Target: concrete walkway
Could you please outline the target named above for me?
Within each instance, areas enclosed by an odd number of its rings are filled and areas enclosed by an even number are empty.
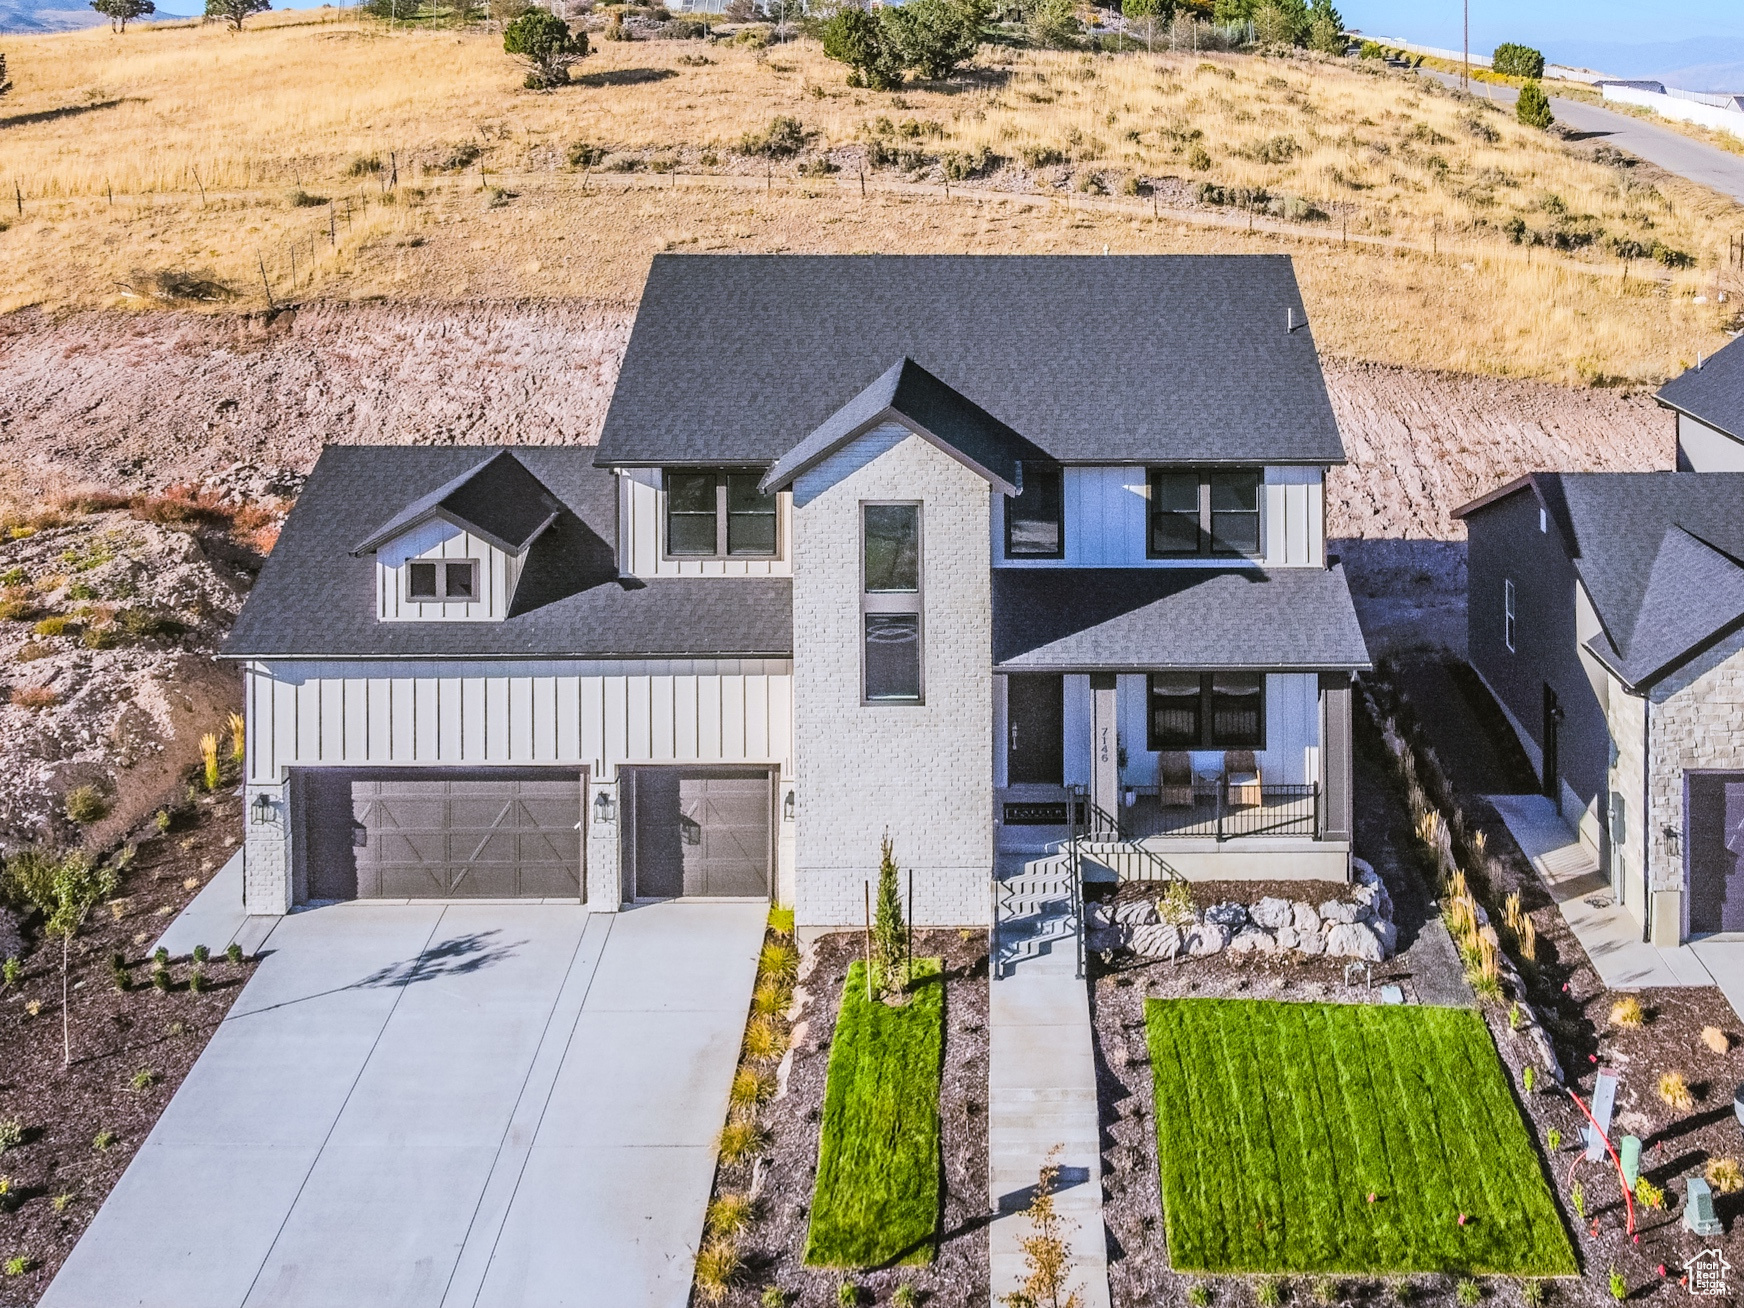
[[[654,905],[615,915],[558,905],[339,905],[282,918],[265,943],[263,962],[42,1300],[43,1308],[316,1308],[553,1305],[680,1307],[685,1305],[763,931],[764,905],[689,901]]]
[[[240,944],[245,954],[252,955],[259,949],[280,920],[278,916],[248,916],[243,909],[243,852],[239,849],[172,922],[152,948],[166,948],[172,959],[189,957],[197,946],[204,945],[214,956],[222,954],[232,942]]]
[[[1001,863],[1000,918],[995,930],[995,976],[990,985],[989,1149],[991,1199],[998,1216],[990,1229],[992,1301],[1019,1288],[1026,1272],[1020,1241],[1032,1231],[1021,1210],[1027,1206],[1049,1150],[1062,1145],[1056,1207],[1071,1225],[1072,1284],[1084,1308],[1107,1308],[1110,1302],[1101,1196],[1100,1131],[1095,1066],[1086,982],[1076,976],[1076,921],[1071,914],[1070,882],[1055,860],[1042,859],[1026,874],[1022,863]]]
[[[1736,1012],[1744,1019],[1744,941],[1713,937],[1667,950],[1643,941],[1641,925],[1617,903],[1593,853],[1566,824],[1548,799],[1533,795],[1487,796],[1537,871],[1607,989],[1632,989],[1652,987],[1718,986]]]

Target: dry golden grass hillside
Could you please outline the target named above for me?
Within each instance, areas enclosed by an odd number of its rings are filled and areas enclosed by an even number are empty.
[[[1694,184],[1520,127],[1492,108],[1407,77],[1321,61],[1132,53],[1096,56],[988,48],[960,82],[885,93],[852,90],[811,41],[759,50],[698,42],[598,43],[574,85],[551,95],[525,91],[496,34],[450,30],[399,32],[337,10],[274,15],[236,37],[215,26],[162,25],[6,40],[16,89],[0,110],[0,176],[18,189],[0,215],[0,309],[202,304],[246,309],[291,301],[567,298],[630,303],[656,250],[1041,252],[1285,250],[1295,255],[1321,348],[1357,359],[1562,380],[1653,381],[1721,345],[1731,305],[1718,303],[1727,236],[1744,228],[1739,207]],[[798,152],[768,159],[746,149],[780,115],[803,125]],[[1689,268],[1618,259],[1618,245],[1687,254]]]

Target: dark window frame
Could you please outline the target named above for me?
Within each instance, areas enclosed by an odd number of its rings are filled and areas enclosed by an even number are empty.
[[[924,502],[913,500],[878,499],[859,501],[857,516],[860,624],[859,637],[861,660],[861,706],[866,707],[913,706],[924,705],[926,692],[925,661],[926,638],[924,612],[925,572]],[[867,555],[866,510],[874,507],[912,507],[915,512],[916,548],[916,584],[913,590],[869,590],[866,573]],[[867,693],[867,634],[872,617],[911,616],[915,619],[916,694],[912,696],[872,696]]]
[[[660,543],[662,560],[675,562],[732,559],[780,559],[782,543],[782,515],[779,492],[767,497],[771,508],[766,512],[730,508],[730,482],[736,478],[762,479],[763,471],[755,469],[670,467],[663,470],[661,486]],[[713,477],[715,539],[712,551],[675,550],[672,543],[674,510],[671,483],[675,477]],[[732,528],[734,518],[768,518],[774,535],[769,549],[732,549]],[[703,517],[707,515],[700,511],[682,511],[685,516]]]
[[[1235,468],[1152,466],[1146,468],[1145,555],[1147,559],[1176,560],[1209,558],[1260,559],[1265,555],[1265,474],[1263,468],[1239,467]],[[1158,547],[1156,527],[1160,518],[1187,519],[1190,511],[1156,508],[1163,498],[1158,490],[1163,477],[1194,478],[1197,483],[1196,541],[1194,550],[1166,550]],[[1233,510],[1216,508],[1215,495],[1219,479],[1250,478],[1254,480],[1254,508]],[[1238,517],[1252,520],[1254,547],[1230,549],[1219,547],[1218,521]]]
[[[1266,673],[1229,670],[1219,672],[1181,670],[1166,673],[1150,672],[1146,678],[1146,747],[1149,752],[1238,749],[1262,751],[1266,748],[1267,726],[1266,696],[1269,688]],[[1161,740],[1156,725],[1156,679],[1160,676],[1178,676],[1197,675],[1199,686],[1196,709],[1198,734],[1197,743]],[[1230,738],[1220,739],[1216,724],[1216,698],[1215,681],[1218,676],[1258,678],[1258,729],[1252,739]]]
[[[1021,475],[1023,484],[1019,496],[1005,496],[1003,507],[1004,529],[1004,551],[1006,559],[1064,559],[1066,551],[1066,527],[1064,467],[1056,463],[1039,464],[1032,462],[1023,462]],[[1046,470],[1054,479],[1056,487],[1055,525],[1057,533],[1057,546],[1051,550],[1022,549],[1014,547],[1012,532],[1013,522],[1013,506],[1030,489],[1032,470],[1037,468]]]
[[[411,559],[404,565],[403,596],[406,603],[419,604],[480,603],[479,588],[480,562],[476,559],[424,559]],[[452,592],[449,583],[452,569],[469,569],[469,589],[463,593]],[[432,585],[427,594],[414,589],[414,578],[420,568],[430,568]]]

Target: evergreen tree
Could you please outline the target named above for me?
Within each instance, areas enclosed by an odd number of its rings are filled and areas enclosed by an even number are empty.
[[[905,993],[908,984],[907,965],[908,929],[904,922],[897,867],[890,838],[886,834],[881,843],[881,855],[873,922],[873,961],[879,989],[888,997]]]
[[[1523,124],[1541,129],[1548,129],[1554,121],[1548,98],[1537,80],[1528,80],[1523,85],[1517,101],[1517,119]]]
[[[253,14],[270,11],[272,0],[206,0],[204,13],[207,18],[218,19],[228,24],[234,32],[240,32],[246,19]]]
[[[826,56],[849,66],[848,85],[867,87],[874,90],[890,90],[902,85],[904,57],[901,47],[900,33],[895,27],[880,21],[880,17],[854,6],[843,9],[826,22],[822,30],[823,49]]]
[[[529,69],[524,85],[530,90],[548,89],[565,84],[570,80],[570,66],[590,52],[586,32],[572,33],[567,23],[549,10],[533,8],[507,25],[504,32],[504,50]]]

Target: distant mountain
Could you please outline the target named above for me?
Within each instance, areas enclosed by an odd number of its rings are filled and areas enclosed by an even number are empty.
[[[0,0],[0,33],[40,33],[73,30],[100,25],[109,21],[88,6],[78,7],[73,0]],[[164,18],[183,17],[187,15],[169,12],[160,5],[158,16]]]
[[[1624,43],[1574,40],[1546,43],[1545,53],[1555,62],[1598,69],[1615,77],[1658,80],[1687,90],[1719,92],[1744,92],[1744,39],[1717,36],[1658,43]]]

